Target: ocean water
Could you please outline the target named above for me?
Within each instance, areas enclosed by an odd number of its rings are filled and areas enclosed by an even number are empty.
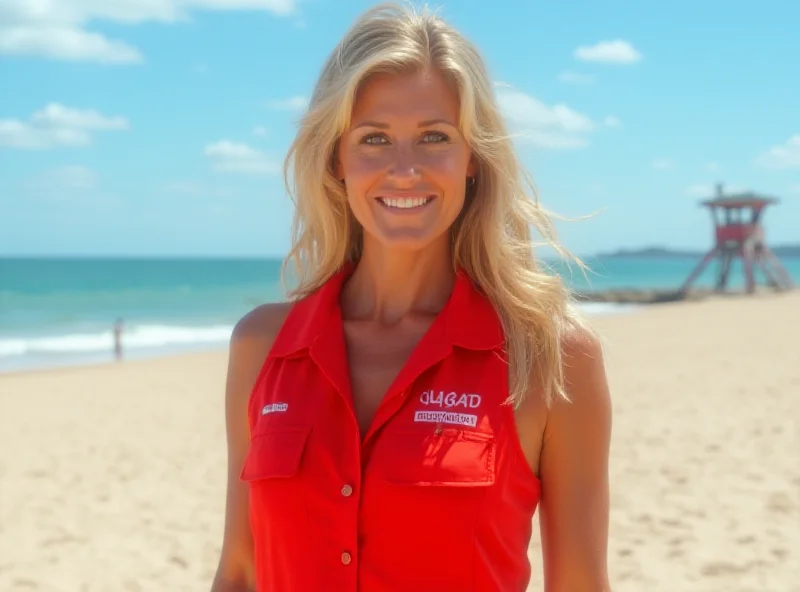
[[[257,304],[284,299],[280,278],[280,261],[267,259],[237,260],[215,259],[64,259],[0,258],[0,371],[112,361],[113,338],[112,327],[118,317],[124,321],[123,343],[126,357],[146,357],[176,352],[227,347],[233,324]],[[579,291],[621,288],[678,288],[698,261],[689,257],[661,258],[630,258],[587,259],[592,271],[586,278],[578,268],[568,269],[555,261],[550,265],[571,287]],[[585,304],[590,314],[610,314],[628,312],[636,307],[607,304]],[[797,284],[800,279],[800,259],[784,259],[783,263]],[[697,281],[696,286],[711,286],[715,269],[713,263]],[[741,271],[735,268],[734,285],[743,285]]]

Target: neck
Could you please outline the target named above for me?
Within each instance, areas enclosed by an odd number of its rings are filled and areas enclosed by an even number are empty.
[[[453,288],[455,277],[449,246],[446,241],[422,251],[388,249],[371,241],[365,243],[361,258],[355,270],[342,291],[341,302],[343,314],[347,319],[369,320],[386,325],[393,325],[411,313],[436,314],[441,311],[449,298]]]

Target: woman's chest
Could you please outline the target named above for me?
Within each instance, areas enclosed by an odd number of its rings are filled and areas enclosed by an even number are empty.
[[[356,335],[347,339],[347,357],[353,410],[362,437],[366,435],[379,407],[411,355],[416,345],[416,341],[411,335],[401,340],[383,340]]]
[[[345,323],[345,338],[348,372],[350,376],[350,393],[354,413],[362,437],[366,435],[380,406],[420,342],[427,327],[423,325],[416,327],[406,327],[391,331],[379,331],[358,325]]]

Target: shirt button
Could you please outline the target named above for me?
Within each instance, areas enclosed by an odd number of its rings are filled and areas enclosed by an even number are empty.
[[[343,552],[341,556],[341,558],[342,564],[347,565],[351,564],[352,558],[349,552]]]
[[[352,495],[353,491],[353,487],[347,484],[342,487],[341,492],[341,493],[344,497],[348,497]]]

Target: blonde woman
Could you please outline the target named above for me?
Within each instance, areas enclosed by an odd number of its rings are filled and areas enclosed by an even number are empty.
[[[561,280],[540,270],[532,250],[530,226],[551,238],[548,218],[526,191],[525,177],[493,97],[491,80],[475,47],[432,13],[385,5],[364,14],[335,49],[324,68],[286,164],[297,206],[292,257],[299,284],[290,302],[260,306],[238,322],[231,342],[226,401],[229,469],[224,539],[213,591],[524,591],[532,570],[526,554],[535,510],[540,510],[545,588],[548,592],[601,592],[609,589],[606,565],[609,495],[608,464],[611,412],[601,348],[573,309]]]

